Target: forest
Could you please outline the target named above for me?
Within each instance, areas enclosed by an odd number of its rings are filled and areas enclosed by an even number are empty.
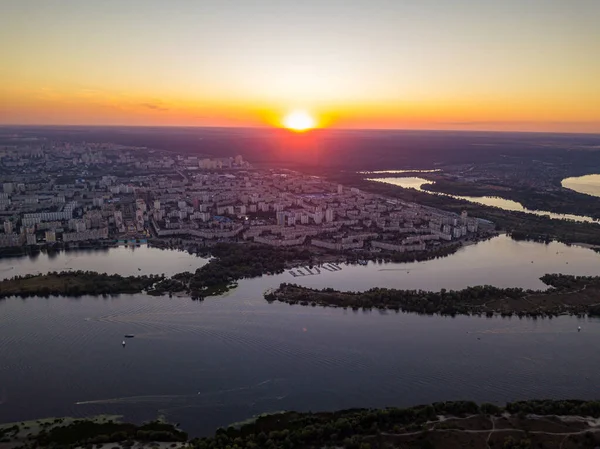
[[[246,278],[259,277],[265,274],[273,274],[282,273],[285,268],[300,264],[312,264],[312,255],[307,249],[289,248],[275,248],[264,245],[220,243],[211,248],[211,254],[214,258],[207,264],[196,270],[189,282],[189,289],[193,298],[200,298],[225,292],[235,281]]]

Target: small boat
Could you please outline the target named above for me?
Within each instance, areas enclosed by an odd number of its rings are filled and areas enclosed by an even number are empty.
[[[134,334],[127,334],[123,337],[128,338],[134,338]]]
[[[581,331],[581,327],[579,326],[578,328],[578,332],[580,332]]]
[[[123,348],[126,344],[125,340],[123,340],[122,344]]]

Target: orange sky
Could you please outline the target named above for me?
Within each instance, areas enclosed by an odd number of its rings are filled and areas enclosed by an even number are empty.
[[[282,0],[227,0],[195,2],[184,0],[106,0],[102,2],[19,0],[0,4],[0,124],[280,126],[286,113],[299,109],[311,113],[322,127],[600,132],[600,1],[592,0],[468,1],[425,0],[418,2],[399,0],[308,0],[301,2]]]

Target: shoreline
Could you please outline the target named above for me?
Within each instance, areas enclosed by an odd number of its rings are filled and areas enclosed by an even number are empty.
[[[600,251],[600,245],[596,244],[592,244],[579,242],[573,242],[575,243],[571,243],[568,245],[582,247],[588,249],[590,249],[596,251]]]

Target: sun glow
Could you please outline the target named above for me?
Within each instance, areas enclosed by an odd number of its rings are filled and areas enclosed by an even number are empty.
[[[291,130],[299,132],[304,131],[311,129],[315,127],[315,122],[314,118],[307,113],[303,111],[294,111],[285,116],[283,123],[285,127]]]

